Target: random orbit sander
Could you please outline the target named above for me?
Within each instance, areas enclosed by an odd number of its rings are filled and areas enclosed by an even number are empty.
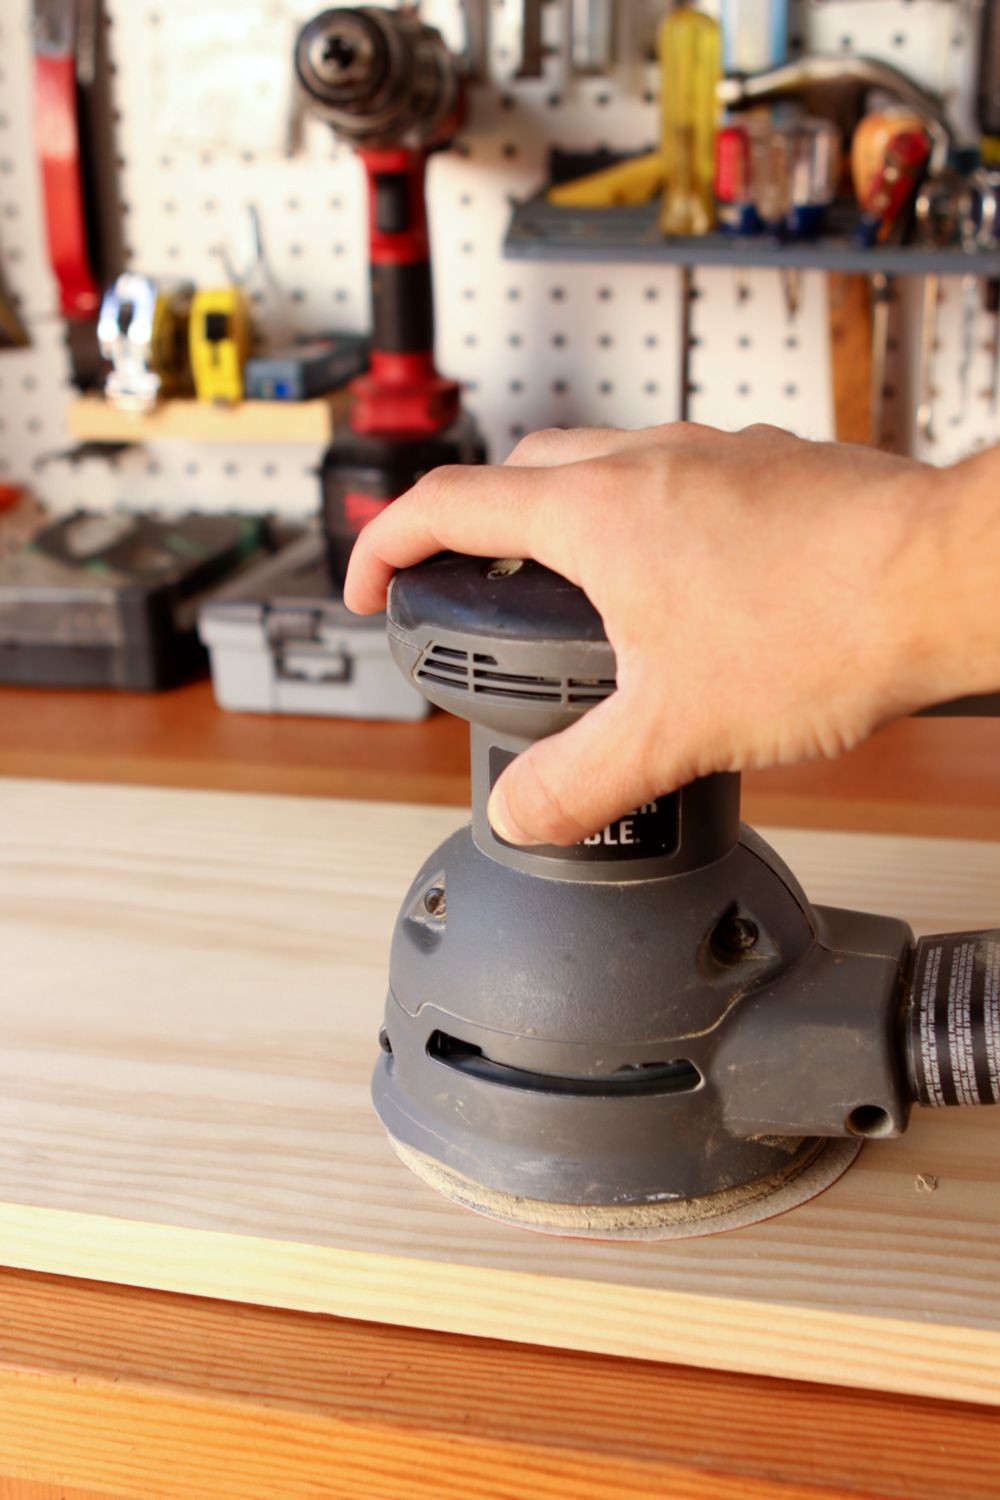
[[[581,590],[536,563],[442,555],[395,576],[388,601],[389,638],[397,665],[432,702],[471,723],[473,817],[427,859],[406,896],[393,933],[389,989],[372,1099],[397,1153],[421,1178],[464,1206],[512,1224],[564,1235],[633,1239],[705,1234],[766,1219],[813,1197],[845,1171],[865,1138],[904,1132],[912,1106],[1000,1103],[1000,930],[915,938],[905,922],[812,904],[782,860],[739,819],[740,777],[713,775],[640,807],[574,847],[515,848],[495,836],[485,811],[492,786],[509,761],[541,737],[560,731],[614,691],[616,665],[600,617]]]
[[[486,449],[470,415],[461,411],[458,384],[439,375],[434,364],[434,315],[425,192],[427,154],[448,145],[460,123],[463,103],[460,67],[437,31],[406,12],[363,6],[327,10],[305,25],[296,43],[296,71],[310,108],[356,150],[366,170],[369,185],[371,281],[374,322],[369,372],[350,383],[355,402],[322,462],[324,517],[331,574],[341,585],[356,535],[372,517],[411,486],[422,473],[442,464],[483,463]]]

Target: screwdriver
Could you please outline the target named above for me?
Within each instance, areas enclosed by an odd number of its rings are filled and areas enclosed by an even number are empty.
[[[981,155],[984,163],[991,166],[1000,164],[1000,0],[983,0],[982,11],[976,113],[979,126],[982,132]]]
[[[918,239],[928,247],[939,247],[953,243],[958,230],[957,179],[952,174],[944,177],[928,179],[923,184],[916,201],[915,212]],[[934,385],[933,362],[937,344],[937,320],[940,295],[940,274],[928,273],[924,279],[918,402],[916,422],[918,432],[926,444],[937,441],[933,426],[933,408],[937,392]]]
[[[984,0],[981,19],[979,64],[976,108],[977,120],[982,132],[981,155],[983,163],[992,168],[1000,167],[1000,0]],[[1000,395],[1000,279],[992,276],[985,281],[983,294],[985,310],[993,317],[994,333],[991,385],[989,389],[989,408],[991,415],[997,412]]]
[[[659,220],[661,230],[667,235],[695,235],[707,233],[715,224],[714,196],[715,136],[717,116],[716,87],[720,74],[720,32],[717,22],[684,2],[665,16],[658,29],[658,52],[661,70],[662,104],[662,151],[664,162],[665,184]]]

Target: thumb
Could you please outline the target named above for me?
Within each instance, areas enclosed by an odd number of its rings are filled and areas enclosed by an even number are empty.
[[[540,741],[514,759],[495,784],[488,806],[489,821],[499,837],[515,845],[550,844],[566,846],[581,841],[641,804],[675,788],[662,784],[664,772],[655,765],[651,747],[662,738],[662,727],[652,725],[621,688],[570,727]]]

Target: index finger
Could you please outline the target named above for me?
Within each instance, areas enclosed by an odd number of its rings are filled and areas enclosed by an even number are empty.
[[[572,579],[570,549],[559,537],[563,529],[553,523],[556,499],[560,486],[557,469],[478,466],[442,466],[431,471],[365,527],[354,546],[344,587],[344,600],[350,610],[365,615],[385,608],[387,587],[395,571],[414,564],[444,549],[472,555],[521,558],[530,556]]]

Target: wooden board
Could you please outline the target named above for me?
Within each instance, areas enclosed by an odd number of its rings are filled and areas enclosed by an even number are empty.
[[[247,400],[231,407],[185,397],[162,401],[150,414],[121,411],[108,404],[101,394],[88,394],[73,401],[67,410],[67,423],[70,433],[80,441],[140,443],[168,439],[207,441],[328,442],[336,420],[346,412],[348,399],[346,387],[325,397],[296,402]]]
[[[562,1241],[504,1228],[463,1212],[423,1187],[397,1163],[368,1104],[368,1079],[384,994],[389,936],[398,900],[426,852],[462,820],[457,810],[10,780],[0,784],[0,1262],[25,1268],[529,1342],[1000,1404],[1000,1111],[920,1113],[901,1141],[868,1143],[857,1165],[824,1196],[779,1219],[728,1235],[660,1245]],[[772,836],[814,898],[905,915],[922,931],[995,924],[1000,907],[1000,849],[996,845],[788,831]],[[937,1179],[936,1192],[919,1191],[917,1176]]]

